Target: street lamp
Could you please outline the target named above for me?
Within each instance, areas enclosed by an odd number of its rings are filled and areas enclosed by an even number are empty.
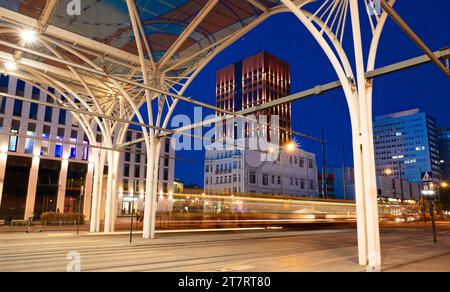
[[[384,170],[382,174],[383,174],[389,177],[393,174],[393,170],[389,168],[388,168]],[[380,196],[383,197],[383,184],[382,175],[380,175]]]
[[[282,152],[281,150],[278,154],[278,159],[280,163],[280,167],[282,168],[280,176],[280,190],[282,196],[284,192],[283,187],[283,179],[286,175],[286,165],[283,166]],[[299,147],[297,143],[295,141],[291,141],[287,143],[286,143],[283,148],[284,152],[288,154],[292,154],[298,151]],[[275,149],[271,148],[270,147],[269,151],[272,155],[275,151]]]
[[[399,170],[399,176],[401,191],[401,198],[403,204],[405,198],[404,197],[404,193],[403,176],[403,170],[401,160],[398,160]],[[384,173],[388,176],[392,176],[394,173],[393,169],[389,168],[387,169],[385,169]]]
[[[130,228],[130,245],[133,241],[133,227],[135,203],[135,192],[138,188],[138,185],[139,183],[136,179],[134,182],[133,189],[131,193],[132,197],[131,198],[131,211]]]
[[[293,142],[291,142],[286,145],[286,149],[287,153],[292,153],[296,151],[297,147],[297,145]]]
[[[435,184],[431,183],[422,190],[422,195],[426,198],[427,198],[429,202],[430,214],[432,222],[433,236],[433,242],[437,244],[437,239],[435,219],[435,215],[434,206],[435,208],[434,198],[436,194],[436,192],[434,189],[434,185]]]

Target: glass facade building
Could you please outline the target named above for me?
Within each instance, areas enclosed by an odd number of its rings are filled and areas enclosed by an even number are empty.
[[[448,128],[444,128],[440,130],[438,140],[439,144],[439,148],[441,167],[441,178],[444,180],[448,181],[450,178],[450,129]]]
[[[374,132],[375,154],[377,173],[382,176],[388,174],[398,178],[403,177],[404,180],[410,182],[421,182],[421,173],[428,171],[433,173],[433,178],[438,182],[440,175],[438,141],[438,133],[436,120],[426,113],[418,109],[410,110],[377,117],[374,123]]]

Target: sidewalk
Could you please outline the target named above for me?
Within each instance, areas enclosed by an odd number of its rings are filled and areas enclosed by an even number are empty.
[[[254,272],[347,271],[366,271],[365,267],[358,265],[357,254],[357,238],[355,229],[292,231],[260,231],[184,234],[158,234],[156,240],[143,240],[138,234],[130,245],[128,235],[114,234],[90,235],[85,231],[77,238],[74,233],[22,234],[0,234],[1,243],[0,250],[0,271],[65,271],[67,263],[67,252],[78,251],[82,257],[82,271],[166,271],[189,272]],[[412,228],[382,228],[381,233],[383,271],[450,271],[450,226],[440,226],[437,244],[432,243],[431,232],[427,226]]]

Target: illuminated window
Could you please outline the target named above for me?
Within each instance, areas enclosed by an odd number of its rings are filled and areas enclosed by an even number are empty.
[[[89,158],[89,143],[87,141],[83,141],[83,143],[85,146],[83,148],[82,160],[85,161],[87,161]]]
[[[10,137],[8,150],[11,152],[16,152],[17,150],[18,137],[15,135],[18,135],[18,131],[14,130],[11,130],[11,135]]]
[[[55,145],[55,157],[60,158],[62,157],[63,151],[63,145],[58,143],[58,144]]]
[[[77,143],[77,139],[75,138],[71,138],[70,141],[71,141],[70,152],[70,159],[76,159],[77,155],[77,150],[76,145],[73,145]]]
[[[27,137],[32,137],[36,135],[36,124],[29,124],[28,127],[27,136],[25,144],[25,153],[28,154],[32,154],[34,150],[35,141],[33,138],[29,138]]]
[[[14,120],[13,121],[11,126],[10,135],[11,133],[9,142],[8,151],[13,152],[17,152],[18,140],[17,134],[18,135],[19,135],[20,127],[20,121]]]

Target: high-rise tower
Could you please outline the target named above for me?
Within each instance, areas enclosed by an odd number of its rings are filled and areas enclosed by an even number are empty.
[[[222,109],[236,112],[282,98],[290,94],[290,65],[284,61],[264,51],[222,69],[217,72],[216,91],[216,106]],[[280,143],[283,144],[291,140],[291,103],[277,106],[255,113],[259,121],[259,115],[267,115],[267,123],[271,124],[271,117],[275,115],[279,116],[280,137],[279,138]],[[269,127],[266,132],[270,140]],[[216,115],[222,115],[220,112]]]

